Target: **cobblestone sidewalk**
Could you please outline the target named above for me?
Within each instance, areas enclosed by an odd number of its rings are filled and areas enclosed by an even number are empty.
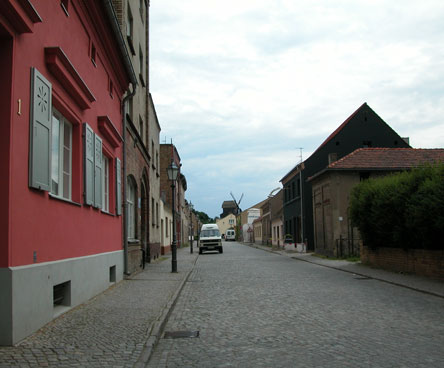
[[[164,257],[156,263],[148,264],[145,270],[128,279],[124,280],[96,297],[62,315],[14,347],[0,347],[0,367],[133,367],[144,366],[148,359],[153,345],[157,338],[179,293],[191,271],[199,253],[190,254],[190,248],[177,249],[178,273],[171,273],[171,257]]]
[[[385,282],[444,298],[444,281],[435,279],[407,274],[393,272],[369,267],[358,262],[351,262],[344,260],[331,260],[313,256],[312,253],[301,253],[294,251],[287,251],[280,249],[273,249],[267,246],[248,243],[244,244],[271,252],[276,253],[298,260],[313,263],[322,266],[332,268]]]

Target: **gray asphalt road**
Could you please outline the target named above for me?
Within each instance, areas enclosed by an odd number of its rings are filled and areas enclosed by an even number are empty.
[[[199,331],[199,338],[186,337],[171,339],[162,337],[147,367],[374,367],[444,367],[444,299],[370,279],[273,254],[235,243],[224,243],[224,254],[210,253],[200,255],[193,272],[188,280],[165,328],[166,332]]]

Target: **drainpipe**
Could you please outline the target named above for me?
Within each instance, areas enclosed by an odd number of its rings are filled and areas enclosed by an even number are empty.
[[[128,267],[128,243],[127,230],[128,226],[127,205],[126,180],[126,141],[125,137],[126,133],[126,101],[135,95],[137,86],[137,79],[132,64],[117,18],[112,1],[113,0],[103,0],[104,7],[109,20],[120,51],[123,57],[123,61],[132,86],[132,91],[127,90],[127,94],[123,99],[121,105],[122,120],[123,134],[122,133],[123,141],[122,172],[123,179],[122,182],[122,189],[123,193],[122,197],[124,222],[123,223],[124,262],[124,274],[129,276]]]

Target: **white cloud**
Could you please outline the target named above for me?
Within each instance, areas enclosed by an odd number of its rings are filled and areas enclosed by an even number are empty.
[[[394,129],[402,136],[409,136],[414,147],[443,147],[442,118],[444,111],[444,51],[440,46],[444,40],[444,29],[441,24],[444,14],[444,2],[435,0],[393,2],[388,0],[338,0],[312,1],[278,0],[272,2],[261,0],[202,1],[153,0],[150,7],[151,49],[151,89],[162,129],[162,136],[177,144],[188,180],[188,197],[201,209],[213,216],[219,213],[221,204],[237,186],[243,191],[256,194],[245,197],[245,201],[259,202],[298,160],[298,147],[304,147],[304,152],[311,152],[359,106],[366,101]]]

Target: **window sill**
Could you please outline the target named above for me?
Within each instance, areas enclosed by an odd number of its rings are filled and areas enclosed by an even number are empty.
[[[74,205],[80,207],[82,207],[83,206],[79,203],[75,202],[71,200],[66,199],[62,197],[55,195],[51,193],[49,193],[49,198],[57,200],[68,203],[69,204]]]
[[[128,243],[131,247],[131,245],[136,245],[140,244],[140,241],[137,239],[132,238],[128,238]]]
[[[115,217],[115,214],[111,213],[107,211],[101,210],[101,214],[102,213],[109,216],[114,217]]]

